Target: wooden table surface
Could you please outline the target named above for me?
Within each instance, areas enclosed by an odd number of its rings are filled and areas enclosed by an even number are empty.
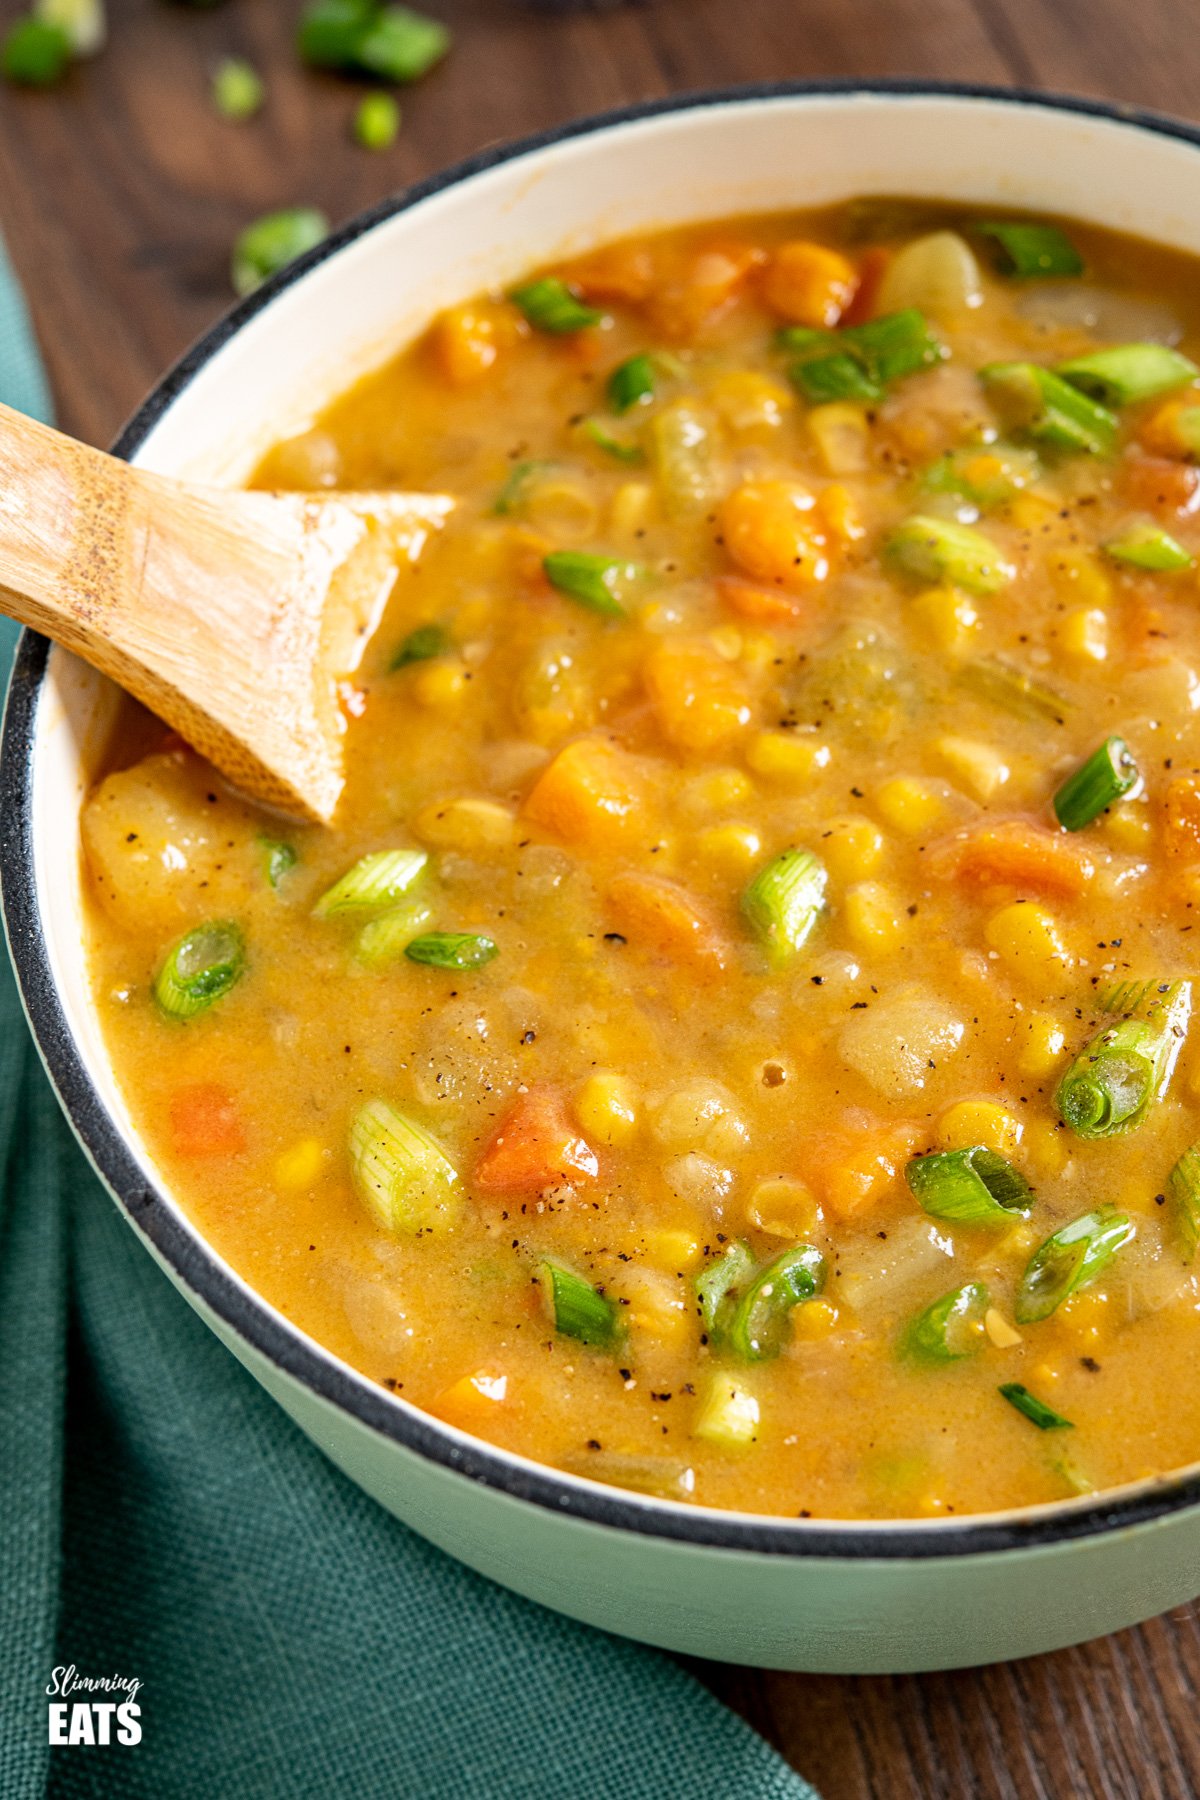
[[[49,96],[0,89],[0,223],[31,300],[65,429],[105,444],[162,370],[228,304],[228,248],[240,225],[267,208],[301,202],[322,205],[335,220],[488,143],[612,105],[676,90],[782,77],[914,75],[1072,90],[1200,117],[1200,35],[1185,0],[1178,0],[923,0],[659,0],[598,15],[535,17],[516,0],[426,0],[456,28],[456,49],[440,71],[404,97],[404,132],[390,152],[369,156],[347,139],[356,90],[300,70],[292,46],[296,5],[283,0],[234,0],[211,12],[155,0],[109,0],[110,47]],[[1200,1791],[1200,1608],[1192,1607],[1116,1637],[1025,1663],[922,1677],[835,1679],[697,1666],[697,1672],[834,1800],[1193,1800]],[[267,77],[270,104],[260,120],[239,128],[215,118],[207,101],[207,71],[217,55],[248,54]],[[0,22],[19,10],[13,0],[0,0]]]

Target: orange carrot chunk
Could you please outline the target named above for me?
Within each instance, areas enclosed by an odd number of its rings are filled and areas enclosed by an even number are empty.
[[[556,1087],[534,1086],[520,1093],[482,1154],[474,1175],[475,1185],[488,1190],[539,1192],[558,1183],[595,1180],[600,1170],[597,1155],[572,1126],[565,1102]]]
[[[1173,779],[1165,792],[1163,846],[1167,855],[1175,859],[1200,860],[1200,778],[1189,774]]]
[[[907,1120],[895,1124],[866,1119],[860,1123],[823,1132],[800,1147],[795,1164],[824,1207],[839,1219],[849,1218],[872,1207],[897,1185],[904,1165],[920,1143],[923,1128]]]
[[[769,306],[784,320],[813,328],[831,329],[839,324],[857,289],[858,277],[854,265],[839,252],[813,242],[798,240],[782,244],[772,258],[763,283],[763,294]]]
[[[601,737],[582,738],[566,746],[543,771],[525,802],[526,816],[567,842],[583,845],[615,841],[640,816],[646,799],[645,785],[636,761],[627,752]]]
[[[172,1145],[178,1155],[191,1157],[236,1155],[247,1147],[245,1134],[235,1098],[229,1090],[217,1083],[197,1083],[178,1089],[170,1100],[169,1117]]]
[[[721,970],[728,960],[728,948],[718,928],[701,904],[686,890],[668,879],[628,870],[616,876],[609,885],[607,895],[610,911],[625,935],[663,955],[702,969]]]
[[[1200,469],[1186,463],[1153,456],[1129,456],[1124,459],[1119,479],[1120,495],[1133,507],[1164,519],[1178,519],[1192,514],[1200,504]]]
[[[1014,819],[980,826],[951,840],[944,850],[959,877],[970,882],[1004,884],[1020,891],[1067,898],[1079,897],[1089,885],[1095,872],[1093,860],[1081,846],[1067,837],[1024,820]]]
[[[806,604],[795,593],[777,588],[770,588],[735,576],[722,576],[716,581],[717,591],[723,603],[740,616],[760,622],[794,622],[805,615]]]

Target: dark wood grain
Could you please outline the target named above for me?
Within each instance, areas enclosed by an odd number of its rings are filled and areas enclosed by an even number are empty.
[[[404,132],[391,152],[371,157],[348,141],[355,89],[301,72],[291,49],[295,9],[281,0],[238,0],[209,13],[153,0],[110,0],[111,47],[50,96],[0,91],[0,220],[33,305],[64,426],[96,443],[108,442],[159,372],[226,306],[228,247],[242,223],[270,206],[309,201],[341,219],[413,179],[490,143],[577,114],[678,89],[782,77],[916,74],[1098,93],[1193,117],[1200,111],[1200,34],[1188,0],[668,0],[593,15],[534,16],[514,0],[428,0],[457,30],[455,54],[434,76],[404,97]],[[704,1663],[696,1671],[834,1800],[1195,1800],[1200,1790],[1200,1609],[1191,1607],[1110,1639],[1025,1663],[923,1677],[843,1679],[749,1672]],[[206,97],[211,62],[231,50],[252,56],[269,81],[270,107],[252,126],[234,127],[214,118]]]

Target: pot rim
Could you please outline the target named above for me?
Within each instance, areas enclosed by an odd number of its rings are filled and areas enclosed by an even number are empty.
[[[593,1525],[723,1551],[836,1560],[897,1562],[1039,1549],[1162,1520],[1200,1504],[1200,1466],[1102,1494],[1003,1513],[923,1520],[812,1520],[732,1512],[648,1498],[572,1477],[461,1433],[357,1373],[284,1318],[232,1271],[147,1179],[92,1082],[56,989],[40,918],[35,865],[34,752],[37,710],[51,646],[46,638],[25,629],[17,648],[0,737],[0,908],[23,1003],[42,1060],[75,1133],[117,1202],[186,1289],[248,1345],[316,1396],[417,1455],[506,1496]],[[160,419],[223,346],[278,296],[357,238],[448,188],[523,156],[621,125],[670,114],[767,101],[854,97],[960,99],[1086,115],[1200,146],[1200,129],[1146,109],[1026,88],[925,79],[783,81],[677,94],[593,114],[477,153],[363,211],[222,316],[164,375],[118,436],[113,452],[129,460]]]

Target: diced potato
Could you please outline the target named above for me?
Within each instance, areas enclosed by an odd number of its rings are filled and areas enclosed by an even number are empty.
[[[935,746],[936,752],[951,774],[977,799],[987,801],[1009,781],[1011,770],[1002,754],[994,746],[959,736],[948,735],[938,738]]]
[[[880,315],[912,307],[928,312],[954,314],[980,305],[984,294],[978,262],[966,241],[954,231],[940,230],[909,242],[893,256],[883,275],[876,297],[875,312]]]
[[[888,998],[871,999],[843,1025],[837,1046],[844,1061],[879,1093],[894,1099],[907,1099],[940,1086],[947,1066],[962,1046],[966,1027],[957,1010],[934,992],[907,990]]]

